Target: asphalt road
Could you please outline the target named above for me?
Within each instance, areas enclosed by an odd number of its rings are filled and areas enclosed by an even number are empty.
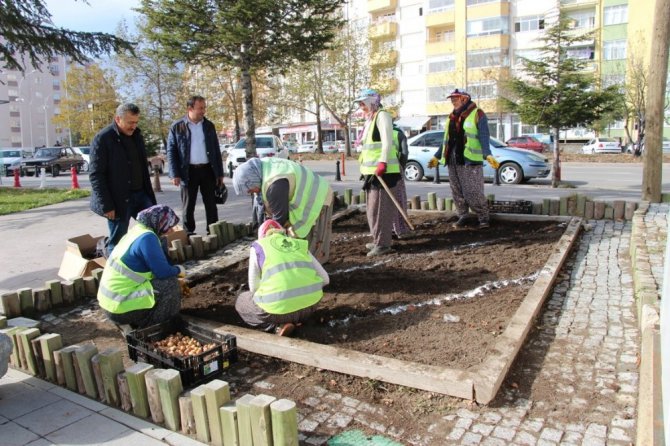
[[[3,254],[0,258],[0,293],[15,290],[22,287],[40,287],[47,280],[55,279],[62,259],[66,239],[87,233],[94,236],[107,235],[108,231],[106,221],[89,210],[87,198],[21,212],[0,217],[0,236],[3,242]],[[537,201],[546,198],[554,199],[577,193],[601,200],[639,200],[642,180],[642,164],[563,163],[563,179],[573,188],[551,188],[550,179],[537,180],[521,185],[503,186],[485,185],[486,194],[494,194],[497,200],[516,200],[521,199]],[[349,187],[357,194],[360,190],[358,167],[356,161],[347,161],[342,181],[335,182],[335,161],[305,161],[304,164],[331,181],[334,189],[341,193]],[[219,207],[219,218],[236,223],[250,221],[251,199],[246,195],[238,196],[234,193],[230,177],[225,179],[230,192],[227,203]],[[407,183],[408,197],[419,195],[424,198],[428,192],[437,192],[439,197],[451,197],[448,181],[437,184],[427,181],[416,183]],[[164,174],[161,178],[162,192],[157,193],[157,200],[172,207],[180,214],[181,205],[178,190]],[[67,174],[56,178],[45,177],[45,187],[71,188],[71,179]],[[202,234],[206,233],[204,208],[200,202],[196,208],[196,232]],[[22,187],[39,187],[41,179],[32,177],[21,177]],[[80,175],[78,179],[81,188],[90,188],[87,175]],[[670,164],[664,164],[663,169],[663,178],[670,179]],[[12,186],[12,177],[2,177],[2,186]],[[670,182],[664,181],[663,189],[670,192]]]

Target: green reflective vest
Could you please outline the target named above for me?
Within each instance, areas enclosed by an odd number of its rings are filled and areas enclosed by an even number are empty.
[[[150,281],[154,277],[152,272],[136,272],[127,267],[121,259],[135,240],[144,233],[156,234],[141,224],[137,224],[124,236],[116,246],[107,260],[100,282],[97,298],[101,308],[113,314],[121,314],[136,310],[153,308],[155,302],[153,288]]]
[[[464,158],[469,161],[479,163],[483,163],[484,158],[483,157],[482,147],[478,137],[478,130],[477,125],[478,121],[477,117],[479,108],[474,108],[463,123],[463,127],[465,134]],[[444,135],[442,155],[441,162],[446,165],[447,161],[447,152],[449,137],[449,122],[447,122]]]
[[[262,199],[267,202],[266,191],[275,179],[292,177],[294,181],[290,183],[295,185],[289,197],[289,220],[297,237],[305,238],[317,220],[329,193],[332,193],[328,182],[319,175],[297,163],[288,160],[277,158],[262,158],[261,162],[262,166]]]
[[[286,314],[295,312],[313,305],[320,301],[323,295],[323,281],[313,267],[307,241],[288,237],[280,233],[274,233],[256,242],[263,248],[265,259],[261,269],[261,280],[258,288],[254,294],[253,300],[261,309],[270,314]]]
[[[376,125],[377,116],[382,112],[387,113],[383,110],[379,110],[375,114],[367,130],[361,149],[361,155],[359,156],[360,172],[364,175],[371,175],[375,174],[377,166],[381,159],[382,141],[373,141],[373,136]],[[393,131],[393,137],[394,145],[391,149],[392,151],[389,155],[387,162],[386,173],[400,173],[400,166],[397,155],[397,149],[399,146],[397,140],[397,134]]]

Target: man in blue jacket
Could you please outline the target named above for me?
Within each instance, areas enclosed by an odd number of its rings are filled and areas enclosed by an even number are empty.
[[[137,126],[140,118],[140,110],[135,104],[127,103],[119,106],[116,111],[113,123],[100,131],[92,140],[90,157],[91,209],[96,213],[107,218],[110,234],[105,244],[106,255],[109,255],[121,238],[127,233],[130,217],[135,217],[141,211],[157,203],[150,181],[144,140]]]
[[[223,166],[218,138],[214,124],[205,118],[206,106],[205,99],[201,96],[191,96],[187,102],[187,115],[173,123],[169,131],[167,151],[169,170],[169,175],[174,185],[180,186],[182,205],[182,218],[186,229],[189,234],[195,233],[194,211],[199,189],[205,206],[207,226],[207,233],[209,233],[209,225],[218,221],[218,214],[215,196],[216,188],[223,185],[224,177]]]

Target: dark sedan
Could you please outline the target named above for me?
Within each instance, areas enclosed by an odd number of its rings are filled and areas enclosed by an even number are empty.
[[[54,177],[58,176],[63,171],[69,171],[73,166],[79,174],[85,162],[82,156],[74,152],[73,148],[67,147],[46,147],[37,149],[32,157],[24,159],[21,163],[21,173],[23,174],[39,176],[42,167]]]

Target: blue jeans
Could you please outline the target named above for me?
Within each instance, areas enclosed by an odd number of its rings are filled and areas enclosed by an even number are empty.
[[[117,218],[113,220],[108,219],[108,226],[110,234],[105,246],[106,255],[109,256],[122,237],[126,234],[128,230],[130,217],[136,218],[138,213],[154,204],[146,193],[143,190],[135,192],[131,192],[128,201],[128,206],[124,213],[122,218]]]

